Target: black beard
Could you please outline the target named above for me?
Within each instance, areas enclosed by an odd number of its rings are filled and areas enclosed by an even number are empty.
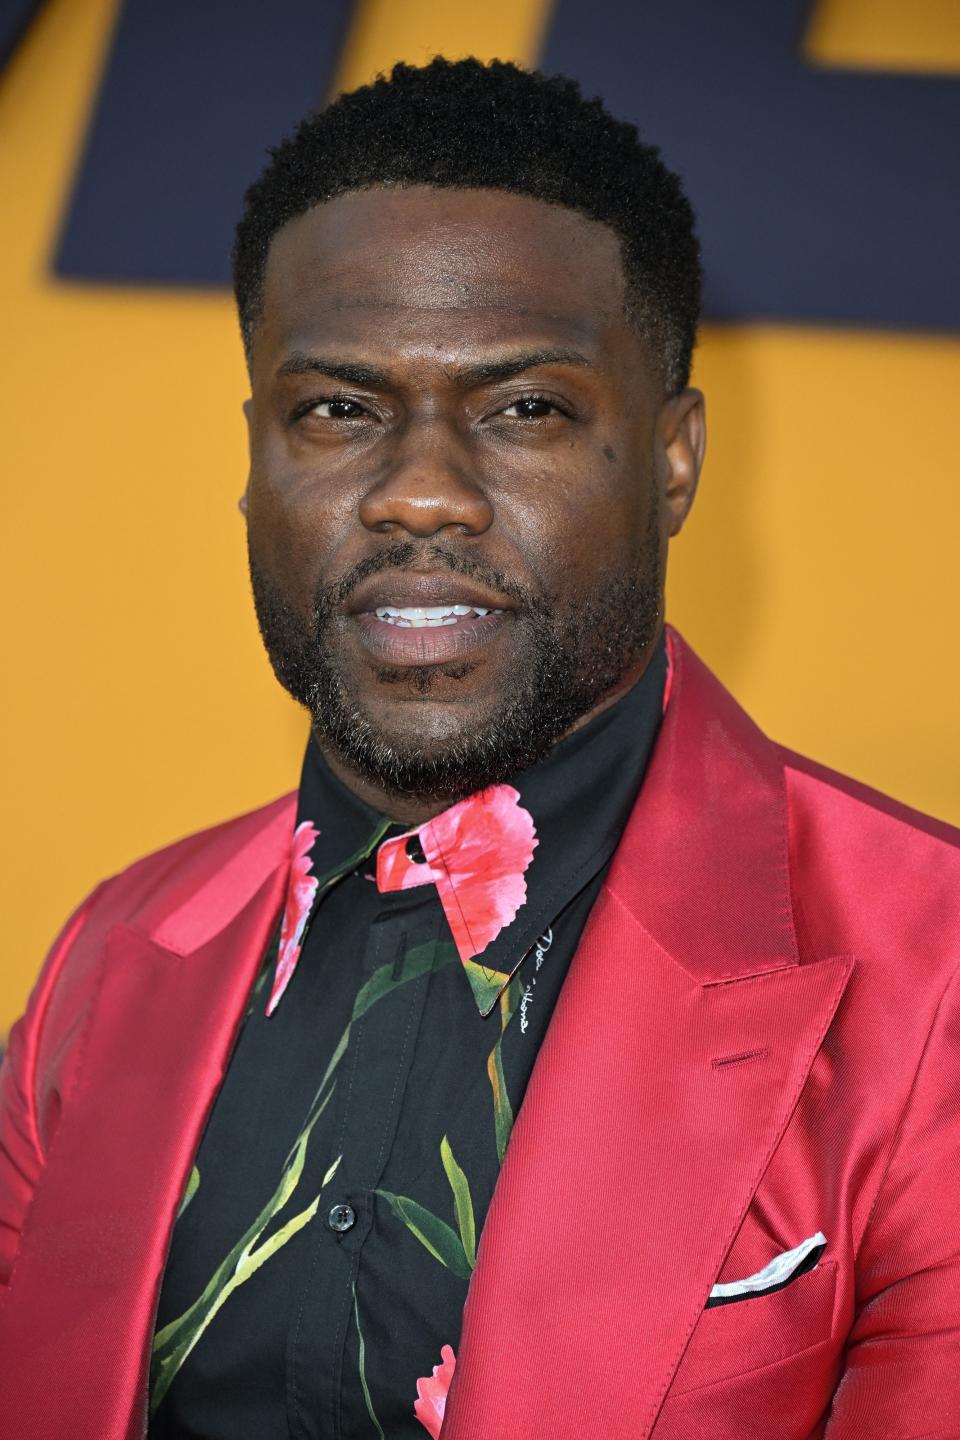
[[[291,609],[277,586],[250,554],[250,572],[258,622],[269,659],[280,684],[311,713],[314,735],[346,766],[385,792],[426,802],[452,803],[537,763],[576,721],[595,707],[652,646],[660,626],[662,586],[657,519],[655,510],[634,573],[607,576],[603,588],[575,605],[522,590],[475,558],[434,544],[425,550],[408,541],[389,546],[359,564],[338,582],[317,587],[312,633]],[[345,599],[370,574],[390,569],[408,569],[427,559],[431,567],[467,576],[517,602],[511,667],[501,707],[473,728],[428,747],[419,739],[389,735],[361,702],[343,674],[333,640]],[[455,664],[384,669],[377,674],[380,682],[403,684],[428,696],[438,675],[461,679],[472,666],[462,661]]]

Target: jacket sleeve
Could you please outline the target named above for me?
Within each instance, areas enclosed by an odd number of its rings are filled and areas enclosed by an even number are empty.
[[[857,1261],[860,1290],[857,1314],[849,1340],[844,1369],[825,1432],[825,1440],[953,1440],[960,1432],[960,977],[954,976],[940,1002],[882,1183],[876,1198]]]
[[[38,1052],[45,1016],[60,974],[101,886],[70,917],[51,949],[21,1019],[13,1026],[0,1072],[0,1292],[9,1283],[22,1229],[44,1162],[38,1122],[35,1087]]]

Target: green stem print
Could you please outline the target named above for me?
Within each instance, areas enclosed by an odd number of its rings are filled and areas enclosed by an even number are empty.
[[[381,966],[359,991],[349,1021],[329,1061],[304,1123],[287,1157],[278,1186],[263,1209],[216,1270],[201,1294],[184,1313],[155,1333],[151,1367],[151,1414],[160,1405],[179,1369],[230,1296],[315,1217],[322,1193],[340,1165],[339,1156],[326,1172],[320,1190],[313,1200],[264,1241],[263,1234],[290,1201],[302,1176],[311,1132],[330,1102],[335,1090],[334,1073],[346,1050],[352,1026],[377,1001],[401,985],[459,958],[454,944],[433,942],[410,949],[401,976],[394,978],[392,964]],[[178,1213],[182,1214],[198,1190],[199,1174],[194,1166]]]
[[[278,921],[274,934],[266,951],[258,974],[250,991],[244,1015],[244,1024],[248,1021],[267,982],[274,972],[278,956],[282,924]]]
[[[214,1273],[201,1295],[182,1315],[157,1332],[154,1339],[151,1372],[151,1413],[159,1406],[176,1374],[227,1299],[273,1254],[312,1218],[320,1201],[319,1193],[310,1206],[286,1224],[257,1251],[257,1246],[266,1228],[286,1205],[296,1189],[302,1174],[310,1132],[326,1108],[335,1088],[332,1084],[321,1103],[313,1107],[313,1115],[294,1146],[276,1190],[260,1213]],[[339,1163],[339,1157],[326,1173],[321,1190],[330,1182]]]
[[[185,1190],[176,1214],[175,1221],[180,1219],[188,1207],[199,1187],[200,1181],[199,1169],[194,1165],[191,1170]]]
[[[473,1268],[468,1259],[461,1239],[450,1226],[412,1199],[379,1189],[375,1192],[388,1202],[395,1215],[432,1255],[460,1278],[469,1280]]]
[[[317,897],[336,882],[348,874],[372,854],[393,822],[385,818],[378,824],[371,837],[352,855],[324,874],[318,877],[318,886]]]
[[[467,1178],[453,1155],[448,1138],[444,1136],[440,1146],[441,1161],[453,1194],[459,1235],[444,1221],[409,1197],[382,1190],[375,1192],[388,1202],[394,1214],[433,1256],[460,1278],[469,1279],[476,1264],[476,1236],[474,1212]],[[499,1037],[488,1059],[487,1069],[492,1087],[495,1129],[498,1158],[502,1164],[514,1121],[514,1115],[507,1091],[502,1061],[502,1039],[519,1004],[521,992],[520,981],[516,976],[500,993],[501,1028]],[[483,972],[491,985],[498,979],[501,985],[507,978],[494,972]]]
[[[398,979],[394,977],[393,966],[389,964],[382,966],[375,971],[358,992],[352,1012],[350,1024],[355,1023],[372,1005],[399,986],[417,978],[431,970],[438,970],[459,959],[454,942],[431,942],[410,948],[404,957],[402,972]]]
[[[361,1385],[368,1414],[376,1429],[380,1440],[385,1440],[384,1432],[376,1415],[366,1377],[365,1364],[365,1344],[360,1323],[356,1287],[354,1282],[353,1289],[354,1314],[358,1337],[358,1366]]]
[[[475,959],[469,959],[462,962],[465,973],[468,979],[481,1015],[485,1018],[491,1013],[509,979],[508,974],[487,968]]]
[[[488,1059],[487,1069],[493,1093],[494,1119],[498,1158],[502,1164],[514,1121],[514,1115],[507,1091],[502,1061],[502,1042],[505,1031],[518,1006],[520,997],[520,982],[516,976],[500,994],[501,1033]]]
[[[441,1140],[441,1157],[445,1172],[453,1193],[460,1237],[464,1252],[471,1271],[476,1262],[476,1238],[474,1212],[467,1177],[454,1157],[447,1136]]]
[[[474,1212],[467,1178],[453,1155],[448,1139],[445,1135],[441,1142],[441,1159],[454,1199],[459,1235],[444,1221],[410,1198],[382,1190],[375,1192],[389,1203],[394,1214],[433,1256],[461,1279],[470,1280],[476,1261],[476,1240]]]

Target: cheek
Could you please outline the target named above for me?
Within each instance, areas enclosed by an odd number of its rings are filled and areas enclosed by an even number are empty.
[[[504,529],[524,536],[524,548],[535,569],[553,592],[594,589],[597,576],[608,571],[632,568],[647,536],[654,489],[644,476],[611,464],[597,447],[590,466],[579,463],[576,467],[554,466],[501,496],[498,512]]]
[[[319,484],[312,484],[301,475],[265,474],[254,467],[251,473],[247,520],[251,555],[258,567],[265,571],[300,613],[309,613],[318,582],[329,577],[332,554],[336,551],[340,526],[336,512],[329,504],[323,502]]]

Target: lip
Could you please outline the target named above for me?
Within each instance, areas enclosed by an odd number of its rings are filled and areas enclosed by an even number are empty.
[[[355,617],[371,614],[380,606],[411,607],[415,606],[462,605],[490,610],[513,611],[516,607],[514,601],[465,577],[449,571],[427,573],[394,570],[378,573],[356,588],[348,603],[348,612]],[[464,622],[451,630],[464,628],[474,622]]]
[[[437,627],[407,628],[384,622],[369,610],[350,617],[359,629],[364,646],[381,663],[403,666],[418,666],[450,663],[470,658],[493,641],[512,617],[505,611],[461,619],[454,625]],[[394,600],[377,603],[427,603],[423,601],[406,600],[402,602]],[[466,599],[455,603],[490,604]]]

